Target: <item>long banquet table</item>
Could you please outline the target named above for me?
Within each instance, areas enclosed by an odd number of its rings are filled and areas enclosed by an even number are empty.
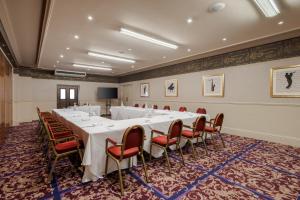
[[[146,138],[144,142],[144,150],[149,153],[150,151],[150,144],[151,130],[155,129],[167,132],[172,121],[176,119],[180,119],[185,123],[183,124],[191,125],[198,116],[201,116],[201,114],[186,112],[171,111],[147,109],[121,106],[111,108],[112,119],[109,119],[98,116],[91,116],[85,112],[66,109],[54,109],[53,112],[56,117],[74,131],[74,133],[79,134],[84,141],[85,147],[82,164],[85,168],[84,175],[82,181],[85,182],[93,180],[96,180],[104,175],[105,169],[105,160],[106,156],[105,149],[105,141],[108,137],[120,143],[121,143],[123,134],[126,129],[127,128],[134,125],[140,125],[144,126]],[[159,157],[162,155],[163,151],[153,145],[152,156]],[[108,173],[117,170],[115,163],[111,160],[109,160],[108,169]],[[124,161],[121,164],[122,169],[127,168],[128,162]],[[187,142],[185,140],[181,140],[181,147]],[[136,165],[136,159],[133,159],[133,164]],[[209,120],[209,115],[203,115]]]

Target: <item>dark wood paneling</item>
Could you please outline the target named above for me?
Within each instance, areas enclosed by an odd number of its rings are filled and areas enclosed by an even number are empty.
[[[227,67],[267,61],[293,57],[300,56],[300,37],[298,37],[289,39],[271,43],[249,48],[239,50],[231,52],[190,61],[168,66],[145,71],[123,76],[120,77],[120,83],[132,81],[141,80],[160,77],[174,75],[206,70],[222,68]]]
[[[86,77],[82,78],[67,77],[57,76],[54,75],[54,70],[47,70],[35,68],[25,67],[15,67],[14,69],[14,73],[19,75],[22,76],[30,77],[40,79],[47,79],[66,80],[80,81],[99,82],[113,83],[117,83],[119,82],[118,77],[106,76],[100,75],[88,74]]]

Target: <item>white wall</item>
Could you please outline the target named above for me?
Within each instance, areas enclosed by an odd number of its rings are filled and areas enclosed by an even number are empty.
[[[195,111],[197,107],[205,107],[213,118],[219,112],[223,112],[225,116],[223,132],[283,143],[296,146],[300,146],[300,98],[270,98],[270,84],[269,82],[270,68],[274,67],[298,64],[300,63],[300,57],[296,57],[286,59],[219,69],[192,73],[152,79],[132,82],[122,84],[125,89],[123,92],[128,91],[127,94],[122,94],[123,101],[126,102],[124,98],[129,96],[130,104],[137,103],[141,104],[145,102],[152,105],[157,104],[160,108],[164,105],[170,105],[172,109],[176,110],[181,106],[187,106],[189,111]],[[211,75],[225,73],[225,94],[224,98],[216,97],[202,97],[202,75]],[[164,81],[173,78],[178,79],[179,97],[165,97],[164,86]],[[140,97],[140,83],[150,83],[150,97]]]
[[[111,83],[100,83],[92,82],[72,81],[54,80],[46,79],[37,79],[29,77],[24,77],[14,74],[13,77],[13,124],[16,125],[21,122],[28,122],[37,119],[38,117],[36,113],[36,106],[40,107],[41,111],[51,111],[52,109],[57,107],[57,84],[70,85],[79,85],[79,100],[81,104],[87,102],[94,105],[102,105],[102,114],[105,110],[105,102],[97,100],[96,96],[98,87],[118,87],[119,84]],[[114,100],[113,104],[117,104],[119,102]]]

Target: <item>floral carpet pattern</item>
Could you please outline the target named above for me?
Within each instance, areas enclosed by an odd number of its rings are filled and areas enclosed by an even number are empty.
[[[0,144],[0,199],[106,199],[110,200],[121,199],[127,200],[132,199],[193,199],[197,200],[204,199],[228,199],[232,200],[239,199],[267,199],[300,200],[300,148],[226,134],[222,134],[225,140],[226,148],[221,147],[221,143],[208,145],[209,153],[207,157],[201,145],[196,145],[196,154],[194,158],[189,147],[183,148],[185,165],[182,164],[181,159],[177,152],[170,152],[171,174],[169,172],[165,160],[161,158],[146,161],[148,171],[149,183],[145,182],[143,169],[141,165],[123,171],[125,194],[122,198],[120,194],[117,173],[112,173],[107,177],[94,182],[81,183],[82,173],[72,165],[71,161],[67,158],[58,163],[52,184],[46,182],[48,166],[41,149],[38,137],[38,122],[32,122],[9,128],[7,132],[4,144]]]

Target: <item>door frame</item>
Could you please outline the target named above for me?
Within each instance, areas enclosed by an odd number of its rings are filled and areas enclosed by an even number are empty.
[[[75,85],[61,84],[57,84],[57,93],[56,91],[57,97],[57,101],[56,105],[57,103],[57,109],[59,106],[58,107],[59,103],[59,101],[60,99],[59,100],[60,93],[59,93],[61,88],[69,88],[67,87],[77,88],[77,105],[79,105],[79,97],[80,85]],[[68,93],[66,90],[66,98],[68,97]]]

